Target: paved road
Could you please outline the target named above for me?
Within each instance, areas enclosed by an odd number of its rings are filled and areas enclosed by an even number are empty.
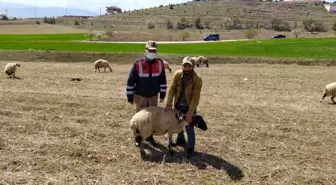
[[[248,39],[240,39],[238,40],[227,40],[211,41],[157,41],[158,44],[180,44],[197,43],[202,43],[219,42],[228,42],[241,41],[250,40]],[[87,42],[104,43],[133,43],[144,44],[147,42],[143,42],[127,41],[85,41],[87,40],[81,42]]]

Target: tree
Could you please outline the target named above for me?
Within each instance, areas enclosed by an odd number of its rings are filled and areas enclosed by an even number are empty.
[[[184,42],[187,38],[191,37],[190,36],[189,32],[186,31],[181,33],[182,39]]]
[[[302,29],[297,29],[292,31],[294,36],[296,37],[294,38],[298,38],[299,36],[303,31]]]
[[[90,40],[91,41],[92,41],[94,34],[92,31],[89,31],[88,35]]]
[[[248,39],[250,39],[254,38],[257,34],[258,33],[257,30],[253,29],[249,29],[244,31],[245,35]]]
[[[194,21],[195,28],[198,29],[203,29],[203,26],[201,24],[201,18],[199,17],[197,17]]]
[[[172,22],[169,18],[166,23],[166,28],[169,29],[174,29],[174,27]]]

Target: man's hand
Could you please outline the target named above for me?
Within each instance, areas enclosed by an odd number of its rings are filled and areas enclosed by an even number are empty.
[[[159,101],[161,104],[164,100],[165,99],[160,99]]]
[[[192,115],[193,114],[187,113],[186,118],[186,122],[187,120],[190,124],[192,121]]]
[[[172,110],[172,106],[170,105],[166,105],[165,109],[163,110],[167,111]]]
[[[134,101],[128,103],[133,104],[134,104]]]

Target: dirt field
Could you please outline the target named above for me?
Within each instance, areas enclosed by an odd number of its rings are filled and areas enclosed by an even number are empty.
[[[0,34],[52,34],[71,33],[87,33],[88,31],[84,29],[77,29],[60,25],[40,24],[42,25],[32,24],[8,24],[6,25],[0,25],[1,29],[0,30]]]
[[[16,75],[22,79],[6,79],[3,72],[0,81],[0,183],[17,184],[187,184],[262,184],[336,184],[335,142],[336,138],[336,105],[330,104],[330,98],[325,99],[323,103],[319,103],[325,84],[335,80],[335,67],[286,65],[252,64],[215,64],[207,68],[196,69],[203,78],[202,95],[198,109],[199,113],[204,116],[208,124],[209,130],[203,131],[196,129],[196,150],[199,155],[189,160],[183,158],[183,148],[176,148],[176,157],[170,157],[166,148],[167,136],[155,137],[161,145],[156,152],[148,146],[147,151],[151,156],[141,160],[139,150],[135,148],[131,132],[128,125],[135,107],[127,103],[125,94],[126,82],[131,64],[113,64],[114,73],[95,73],[92,64],[87,62],[69,63],[23,62]],[[83,81],[69,81],[73,77],[79,77]],[[179,69],[180,65],[172,65],[173,71]],[[167,76],[169,83],[173,74],[168,72]],[[4,67],[7,62],[1,61],[0,66]]]

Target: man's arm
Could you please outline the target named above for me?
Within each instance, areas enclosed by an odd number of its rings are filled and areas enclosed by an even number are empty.
[[[161,72],[160,75],[160,99],[163,100],[165,98],[167,90],[167,84],[166,75],[163,62],[162,63],[162,67],[163,67]]]
[[[168,94],[167,102],[166,106],[168,106],[172,107],[173,99],[175,94],[177,90],[176,87],[177,89],[177,73],[176,71],[173,77],[172,81],[169,87]]]
[[[134,103],[134,99],[133,98],[135,86],[138,81],[139,77],[136,69],[136,62],[135,62],[129,74],[129,77],[128,77],[126,90],[128,102],[132,103],[133,101]]]
[[[195,111],[195,110],[199,103],[201,90],[202,86],[202,80],[203,79],[199,78],[194,85],[193,91],[192,94],[192,98],[191,102],[189,106],[188,114],[193,115]]]

